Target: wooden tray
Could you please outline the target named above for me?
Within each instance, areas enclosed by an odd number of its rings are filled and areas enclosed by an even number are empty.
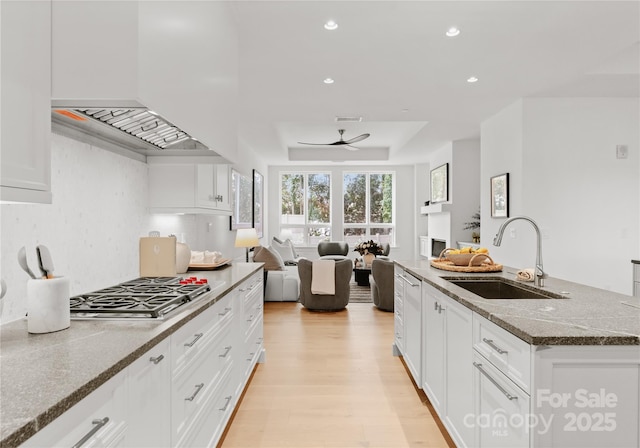
[[[479,266],[457,266],[452,262],[448,260],[444,259],[430,259],[430,265],[438,269],[455,272],[465,272],[469,273],[476,272],[497,272],[502,271],[503,266],[500,264],[495,264],[491,259],[491,263],[484,263]]]
[[[229,264],[231,261],[231,259],[223,259],[215,263],[194,263],[189,265],[189,270],[213,270],[225,265]]]

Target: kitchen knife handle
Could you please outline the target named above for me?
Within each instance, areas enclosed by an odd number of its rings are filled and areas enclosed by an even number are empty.
[[[95,419],[91,422],[94,426],[87,434],[80,439],[77,443],[72,446],[72,448],[78,448],[85,444],[98,430],[108,423],[110,417],[106,417],[102,419]]]

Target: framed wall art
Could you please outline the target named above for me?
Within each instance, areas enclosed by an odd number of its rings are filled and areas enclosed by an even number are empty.
[[[491,216],[497,218],[502,218],[509,217],[509,173],[505,173],[492,177],[491,178],[491,183],[490,187],[491,195]]]
[[[252,225],[255,229],[259,238],[263,237],[263,211],[264,189],[264,176],[254,169],[253,172],[253,185],[252,218]]]
[[[233,169],[231,171],[231,202],[232,214],[230,218],[230,230],[245,229],[252,227],[253,200],[252,185],[252,180]]]
[[[431,198],[430,203],[433,204],[448,201],[448,163],[446,163],[430,171]]]

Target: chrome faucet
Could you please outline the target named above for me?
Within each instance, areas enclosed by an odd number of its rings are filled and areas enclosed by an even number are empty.
[[[501,244],[503,235],[506,228],[510,223],[516,220],[524,220],[530,223],[536,231],[537,241],[535,276],[534,280],[536,286],[543,287],[544,285],[544,280],[547,276],[543,269],[541,233],[539,227],[533,219],[525,216],[516,216],[506,220],[499,229],[493,241],[494,246],[500,246]]]

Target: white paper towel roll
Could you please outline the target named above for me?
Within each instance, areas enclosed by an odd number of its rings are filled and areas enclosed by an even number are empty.
[[[28,310],[27,323],[28,333],[46,333],[53,332],[65,329],[70,326],[70,295],[69,280],[64,277],[57,277],[52,279],[34,279],[28,280],[27,287]]]

